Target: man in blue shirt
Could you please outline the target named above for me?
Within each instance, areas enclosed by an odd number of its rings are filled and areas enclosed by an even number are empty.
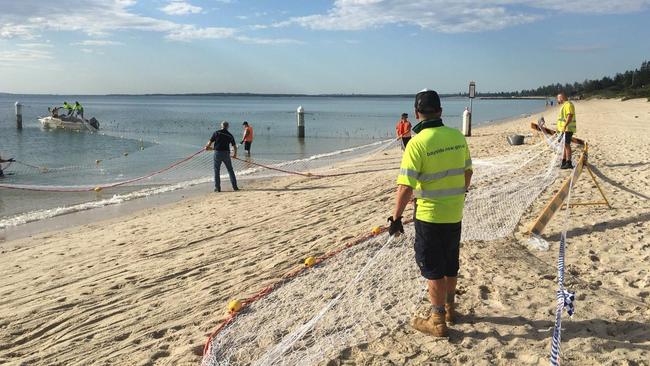
[[[235,192],[239,190],[234,172],[230,155],[230,144],[234,148],[232,157],[237,158],[237,148],[235,140],[228,130],[229,124],[226,120],[221,123],[221,129],[214,132],[205,147],[206,150],[215,150],[214,156],[215,192],[221,192],[220,175],[220,171],[221,163],[224,163],[228,171],[232,187]]]

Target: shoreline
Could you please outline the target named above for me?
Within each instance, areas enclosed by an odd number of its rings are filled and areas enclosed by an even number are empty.
[[[127,215],[142,210],[162,205],[172,204],[188,198],[194,198],[200,195],[210,194],[209,188],[204,191],[200,187],[208,184],[207,182],[195,184],[165,192],[125,200],[121,202],[108,204],[102,206],[76,210],[69,212],[31,221],[21,224],[0,228],[0,247],[5,242],[51,231],[61,230]],[[517,115],[497,120],[491,120],[480,122],[473,128],[475,132],[486,127],[508,123],[522,118],[526,118],[543,112],[537,111],[532,111],[524,116]],[[274,179],[278,177],[261,178],[249,177],[250,180],[265,179]],[[26,212],[10,217],[17,217],[30,213]],[[90,216],[91,221],[83,221]],[[70,208],[75,206],[65,206],[62,208]],[[84,213],[88,213],[87,217],[83,217]],[[64,219],[69,216],[69,220]]]

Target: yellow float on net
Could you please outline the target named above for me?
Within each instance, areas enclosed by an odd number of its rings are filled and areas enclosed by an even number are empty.
[[[308,173],[307,171],[306,176],[311,177],[313,176],[313,174],[309,172]]]
[[[242,302],[239,300],[238,299],[234,299],[229,302],[227,306],[229,312],[231,313],[235,313],[240,311],[242,307]]]
[[[381,228],[379,227],[373,227],[371,231],[372,234],[375,235],[379,235],[381,232]]]
[[[102,191],[102,187],[98,186],[93,189],[95,192],[99,192]]]
[[[103,161],[101,160],[97,160],[95,161],[96,165],[98,165]]]
[[[123,154],[124,156],[128,156],[128,152],[124,152]]]
[[[304,260],[304,265],[307,267],[311,267],[316,263],[316,259],[312,256],[309,257]]]

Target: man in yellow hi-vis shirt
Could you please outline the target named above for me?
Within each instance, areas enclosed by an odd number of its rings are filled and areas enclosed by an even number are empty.
[[[575,108],[572,102],[569,101],[564,93],[559,93],[557,96],[558,105],[561,105],[556,128],[557,132],[562,134],[562,138],[564,139],[563,160],[562,159],[561,169],[573,169],[571,157],[572,156],[571,143],[573,134],[576,133],[576,123]]]
[[[414,245],[416,262],[423,277],[427,278],[429,299],[432,305],[431,316],[427,319],[415,317],[412,322],[412,326],[419,331],[438,337],[447,337],[448,331],[446,322],[455,322],[455,291],[459,266],[459,249],[465,194],[470,184],[472,173],[472,164],[468,147],[464,136],[459,130],[444,126],[441,119],[442,111],[439,95],[434,90],[423,90],[415,96],[415,117],[421,122],[412,129],[418,134],[411,139],[404,152],[397,181],[398,187],[397,192],[396,207],[392,216],[388,219],[390,223],[389,234],[395,235],[403,231],[401,219],[406,205],[414,194],[416,198],[414,220],[416,236]]]

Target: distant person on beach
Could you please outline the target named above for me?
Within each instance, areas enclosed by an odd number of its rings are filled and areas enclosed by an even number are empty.
[[[67,112],[67,115],[65,116],[71,116],[74,111],[74,107],[65,101],[64,100],[63,107]]]
[[[438,337],[448,337],[447,321],[452,325],[455,321],[455,292],[459,267],[459,247],[465,195],[470,184],[472,175],[472,165],[469,148],[463,134],[456,129],[444,126],[441,118],[442,110],[439,96],[435,91],[426,89],[418,93],[415,99],[415,116],[420,123],[413,128],[417,134],[407,146],[403,155],[397,182],[396,206],[393,215],[389,219],[389,235],[398,235],[404,232],[401,220],[404,209],[413,196],[417,197],[414,205],[415,249],[415,259],[422,275],[427,281],[429,299],[432,305],[431,315],[427,320],[416,316],[412,321],[412,326],[418,331]]]
[[[229,174],[231,184],[234,191],[239,191],[230,155],[230,145],[233,145],[233,158],[237,158],[237,146],[234,137],[228,130],[229,124],[226,120],[221,123],[221,129],[214,132],[205,147],[206,150],[214,150],[214,167],[215,185],[214,192],[221,192],[220,172],[221,164],[224,164]]]
[[[403,151],[411,138],[411,128],[412,128],[411,124],[408,120],[408,113],[402,113],[401,117],[396,126],[397,138],[401,139],[403,144],[402,149]]]
[[[253,140],[253,129],[246,120],[243,123],[243,135],[242,140],[240,144],[243,144],[247,155],[250,155],[250,151]]]
[[[0,163],[14,162],[16,161],[12,158],[11,158],[7,160],[2,159],[2,157],[0,157]],[[0,167],[0,178],[4,178],[5,176],[1,164]]]
[[[564,140],[564,145],[562,162],[560,168],[563,169],[573,169],[571,157],[572,155],[571,142],[573,134],[576,133],[576,123],[575,108],[572,102],[568,100],[568,99],[564,93],[559,93],[557,96],[558,105],[561,105],[560,111],[558,117],[556,129],[558,133],[562,134],[561,136]]]
[[[82,105],[77,101],[75,102],[74,111],[76,112],[76,116],[78,117],[80,116],[83,120],[84,109]]]

